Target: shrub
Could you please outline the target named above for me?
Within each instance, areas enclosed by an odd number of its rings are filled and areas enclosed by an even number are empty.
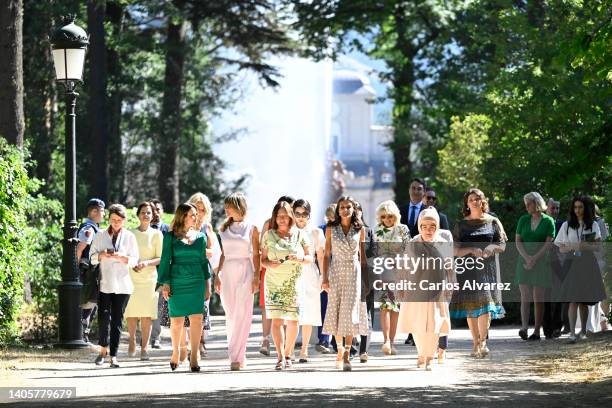
[[[8,144],[4,139],[0,138],[0,345],[5,345],[13,342],[17,337],[17,328],[15,321],[22,301],[24,274],[27,259],[25,250],[26,242],[26,210],[28,194],[28,182],[26,158],[27,153]]]

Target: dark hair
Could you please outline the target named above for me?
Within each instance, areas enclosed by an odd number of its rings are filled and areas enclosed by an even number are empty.
[[[149,202],[155,205],[159,205],[158,204],[162,206],[163,209],[163,205],[159,199],[153,198],[154,199],[150,199]]]
[[[483,213],[489,213],[489,207],[488,202],[483,192],[476,188],[470,188],[464,195],[463,199],[463,203],[462,214],[467,217],[471,212],[468,205],[468,200],[470,195],[474,194],[480,197],[482,201],[481,202],[481,209]]]
[[[364,227],[370,227],[365,223],[364,218],[364,212],[361,204],[357,201],[355,201],[356,209],[359,209],[357,210],[361,211],[361,215],[360,219]]]
[[[434,191],[436,191],[431,187],[425,187],[425,192]]]
[[[294,201],[295,203],[295,198],[294,198],[290,196],[286,195],[287,196],[281,196],[277,201],[277,203],[279,203],[283,201],[288,203],[289,205],[293,205]]]
[[[575,229],[579,229],[579,222],[574,210],[574,206],[575,202],[579,201],[583,203],[584,208],[583,219],[585,229],[591,229],[595,218],[595,206],[594,202],[590,196],[586,195],[580,195],[575,197],[574,197],[571,203],[569,212],[568,217],[568,226]]]
[[[153,214],[154,216],[156,212],[155,207],[152,202],[145,202],[147,201],[140,203],[137,208],[136,214],[138,217],[140,213],[143,207],[150,207]]]
[[[295,218],[291,206],[288,202],[284,201],[280,201],[274,206],[271,218],[270,217],[269,229],[277,230],[278,226],[277,221],[276,223],[276,218],[280,209],[284,209],[287,213],[291,220],[289,227],[291,228],[295,223]]]
[[[126,219],[127,217],[127,212],[126,207],[121,204],[112,204],[112,205],[108,207],[109,219],[112,214],[114,214],[122,218],[122,219]]]
[[[341,201],[346,201],[350,202],[354,209],[357,209],[358,204],[354,198],[350,196],[342,196],[338,199],[337,204],[335,211],[335,219],[327,224],[330,226],[336,226],[341,224],[341,218],[339,213],[340,205]],[[363,223],[361,219],[357,217],[356,211],[353,212],[351,219],[351,224],[354,228],[359,230],[363,227]]]
[[[411,178],[410,184],[411,184],[416,181],[417,182],[422,185],[425,190],[427,187],[426,183],[425,182],[422,178],[416,177],[412,179]]]
[[[183,203],[178,206],[176,210],[172,221],[170,225],[170,229],[177,238],[183,237],[184,233],[185,218],[191,210],[195,210],[197,214],[197,208],[193,204],[189,203]]]
[[[311,206],[309,202],[307,200],[303,199],[298,199],[293,203],[292,208],[295,211],[296,208],[301,207],[305,209],[310,216],[311,210]]]

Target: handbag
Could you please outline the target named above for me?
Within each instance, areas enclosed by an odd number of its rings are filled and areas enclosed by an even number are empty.
[[[84,278],[81,292],[80,307],[84,309],[90,309],[97,305],[99,296],[100,281],[99,264],[94,265],[83,263],[79,265]]]

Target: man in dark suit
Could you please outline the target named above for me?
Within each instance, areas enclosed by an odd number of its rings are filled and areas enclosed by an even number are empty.
[[[424,208],[423,199],[425,192],[426,184],[421,178],[413,178],[409,187],[410,201],[408,204],[398,203],[398,207],[400,208],[401,223],[407,225],[409,229],[411,237],[418,235],[418,229],[417,222],[420,211]]]
[[[448,218],[444,213],[439,210],[436,205],[438,202],[438,197],[436,197],[436,193],[432,187],[426,187],[425,190],[425,196],[423,196],[423,204],[425,204],[425,207],[433,207],[437,210],[440,217],[440,229],[450,230],[450,227],[448,224]]]

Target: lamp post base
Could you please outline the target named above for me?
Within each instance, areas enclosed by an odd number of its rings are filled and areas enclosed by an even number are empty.
[[[59,341],[54,347],[67,349],[84,348],[90,346],[83,339],[82,332],[83,330],[81,320],[80,295],[82,284],[78,281],[63,281],[58,284],[59,310],[58,317],[59,315]]]

